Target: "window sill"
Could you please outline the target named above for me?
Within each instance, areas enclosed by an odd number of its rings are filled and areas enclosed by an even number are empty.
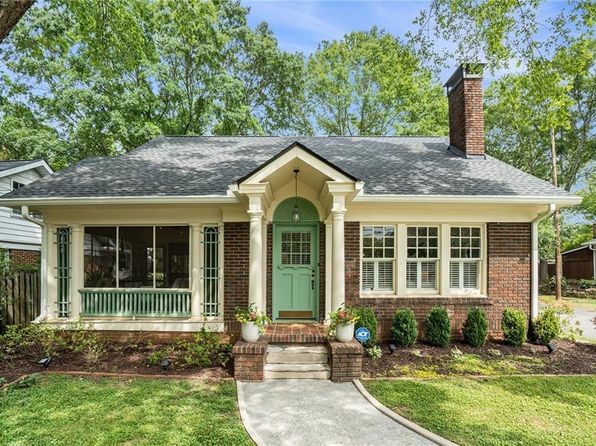
[[[388,294],[376,293],[360,292],[360,299],[489,299],[489,297],[483,294],[450,294],[446,295],[440,294],[408,294],[404,295]]]

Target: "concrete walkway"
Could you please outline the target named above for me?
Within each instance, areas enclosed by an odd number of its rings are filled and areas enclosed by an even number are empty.
[[[238,395],[241,414],[247,430],[259,446],[270,446],[286,445],[299,446],[370,445],[381,446],[385,445],[416,446],[437,444],[383,414],[364,398],[353,383],[336,383],[326,380],[271,380],[258,383],[238,383]]]

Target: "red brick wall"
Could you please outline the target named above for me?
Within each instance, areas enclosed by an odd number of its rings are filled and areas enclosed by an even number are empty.
[[[456,147],[470,155],[480,155],[484,154],[484,127],[483,104],[482,79],[476,78],[470,78],[462,81],[452,90],[448,97],[449,109],[450,144]]]
[[[29,250],[11,249],[9,252],[9,257],[12,267],[24,266],[28,266],[30,265],[35,266],[39,266],[40,258],[40,252],[38,251]]]
[[[417,297],[381,298],[369,298],[361,299],[359,289],[360,283],[360,226],[358,222],[346,222],[345,231],[346,281],[346,304],[369,306],[374,309],[379,321],[379,339],[388,339],[390,335],[390,327],[395,310],[399,308],[411,308],[419,324],[419,333],[423,334],[422,322],[432,307],[441,305],[446,308],[450,316],[453,334],[459,336],[469,308],[477,306],[485,311],[489,320],[489,334],[493,337],[500,337],[500,323],[502,311],[505,307],[513,307],[521,309],[529,314],[530,300],[530,271],[531,229],[530,224],[495,223],[487,225],[488,239],[488,298]]]
[[[248,303],[249,275],[249,248],[250,226],[250,222],[226,222],[224,225],[224,255],[223,264],[224,286],[224,320],[226,323],[226,330],[235,331],[239,331],[239,327],[235,327],[234,310],[237,307],[246,307]]]

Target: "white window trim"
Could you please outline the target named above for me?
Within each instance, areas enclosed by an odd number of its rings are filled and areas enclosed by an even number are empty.
[[[224,272],[223,268],[224,260],[224,223],[203,223],[200,227],[200,238],[198,248],[199,265],[198,290],[201,318],[207,321],[223,321],[224,301],[223,295],[224,291]],[[218,227],[218,303],[219,315],[205,316],[204,295],[204,268],[205,264],[204,245],[204,232],[207,227]],[[191,252],[194,250],[191,245]]]
[[[398,263],[399,251],[398,226],[396,223],[388,222],[365,222],[360,224],[360,233],[359,237],[360,249],[360,279],[359,288],[361,297],[396,297],[396,292],[398,281]],[[363,253],[363,231],[365,226],[392,226],[394,229],[394,258],[369,258],[365,259]],[[380,289],[367,290],[363,290],[363,265],[365,261],[368,262],[375,262],[392,261],[393,265],[392,271],[393,273],[393,284],[392,289],[388,289],[384,290]],[[374,283],[378,283],[378,268],[375,266],[375,276]]]
[[[435,223],[409,223],[404,226],[404,240],[405,244],[403,248],[403,254],[405,258],[403,275],[405,295],[431,295],[436,296],[441,288],[442,278],[442,248],[444,245],[442,238],[442,225]],[[437,228],[437,250],[438,258],[407,258],[407,228],[409,227],[433,227]],[[435,288],[421,288],[421,273],[420,262],[432,262],[434,261],[436,265],[436,270],[435,274],[436,278],[435,283]],[[418,262],[417,275],[417,288],[407,288],[407,262]]]
[[[389,299],[402,298],[451,298],[464,297],[487,298],[488,256],[488,241],[486,224],[474,222],[451,222],[447,223],[427,222],[395,222],[381,221],[373,222],[368,221],[360,223],[360,298],[385,298]],[[379,291],[362,290],[362,271],[363,265],[362,226],[395,226],[396,230],[395,236],[396,244],[395,250],[393,291]],[[433,290],[429,289],[406,289],[407,237],[407,226],[433,226],[439,228],[439,257],[437,261],[437,288]],[[450,226],[475,227],[481,227],[481,257],[478,289],[451,289],[449,285],[450,239]]]
[[[11,180],[11,187],[12,187],[11,191],[17,190],[21,188],[26,186],[26,184],[15,180]],[[22,215],[20,208],[16,209],[15,208],[11,208],[11,216],[21,218],[23,218]],[[21,186],[17,188],[15,188],[15,184],[19,184]]]

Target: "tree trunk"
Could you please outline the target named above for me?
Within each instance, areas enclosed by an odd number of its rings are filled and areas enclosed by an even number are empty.
[[[33,0],[7,0],[5,1],[0,1],[0,42],[4,39],[20,19],[33,3]]]
[[[562,267],[561,244],[560,212],[558,208],[554,213],[553,218],[554,222],[555,236],[555,294],[556,300],[562,300]],[[558,187],[557,171],[557,159],[555,135],[555,130],[551,126],[550,133],[552,168],[552,184],[556,187]]]

